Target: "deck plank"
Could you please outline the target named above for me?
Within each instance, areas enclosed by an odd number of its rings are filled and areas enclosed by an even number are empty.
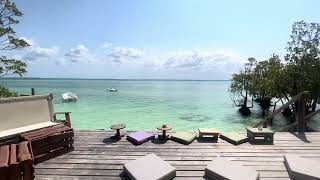
[[[189,145],[183,145],[170,141],[163,143],[156,140],[148,142],[139,146],[135,146],[124,139],[116,142],[108,139],[115,132],[93,131],[75,131],[75,150],[69,153],[44,162],[40,164],[36,165],[36,179],[42,180],[87,179],[127,179],[123,173],[123,164],[130,161],[150,153],[154,153],[172,165],[177,168],[177,177],[174,179],[204,179],[204,170],[207,163],[217,156],[221,156],[230,160],[255,169],[260,173],[262,180],[286,180],[290,179],[283,162],[283,155],[287,153],[294,154],[298,154],[310,158],[320,159],[320,132],[308,133],[304,135],[299,135],[283,132],[276,133],[275,138],[274,145],[254,145],[247,143],[237,146],[235,146],[219,139],[218,143],[203,141],[195,141]]]

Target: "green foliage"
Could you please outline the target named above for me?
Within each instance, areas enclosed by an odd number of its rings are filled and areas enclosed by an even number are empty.
[[[241,96],[245,98],[245,93],[250,90],[252,85],[251,81],[253,69],[254,68],[257,61],[253,58],[248,58],[249,63],[246,63],[244,69],[239,72],[232,75],[232,81],[229,89],[230,90],[228,91],[234,95]]]
[[[19,48],[23,48],[29,46],[29,44],[25,40],[21,39],[16,36],[16,32],[14,31],[12,26],[18,24],[19,22],[18,18],[24,15],[17,8],[15,4],[9,0],[0,0],[0,50],[11,50]],[[26,70],[27,64],[20,60],[9,58],[5,56],[0,56],[0,78],[9,75],[17,75],[21,76],[25,74]],[[6,88],[0,85],[0,97],[8,97],[17,96],[17,93],[11,92]]]
[[[21,76],[26,73],[26,69],[27,65],[22,61],[21,60],[9,59],[4,56],[3,56],[1,57],[0,58],[0,77],[6,76],[7,75],[11,75],[15,74]]]
[[[258,98],[262,99],[266,97],[274,97],[281,98],[283,95],[281,91],[278,91],[283,88],[282,77],[283,65],[278,55],[273,54],[269,59],[263,61],[257,62],[252,74],[251,75],[251,80],[252,86],[250,86],[250,93],[254,98]]]
[[[320,100],[320,23],[308,23],[301,21],[293,24],[292,29],[292,33],[287,48],[287,54],[284,58],[286,63],[282,63],[280,57],[274,54],[269,58],[267,60],[255,62],[249,61],[250,67],[250,71],[241,71],[238,73],[233,75],[230,87],[230,91],[233,95],[237,95],[241,97],[248,98],[242,94],[247,91],[251,97],[260,98],[268,97],[273,98],[284,98],[288,100],[291,97],[302,91],[310,91],[310,98],[307,103],[307,108],[314,111]],[[249,66],[246,63],[245,69]]]
[[[236,73],[232,75],[232,82],[231,82],[229,90],[232,94],[240,96],[238,95],[240,95],[244,97],[243,92],[245,92],[247,89],[247,82],[246,77],[247,77],[245,73],[242,71],[238,72],[240,73]]]
[[[16,34],[12,27],[12,25],[18,24],[19,22],[17,18],[22,16],[23,15],[17,8],[15,4],[9,0],[0,0],[0,50],[13,50],[11,49],[21,48],[29,46],[29,44],[25,41],[16,37]],[[26,73],[26,69],[27,65],[22,61],[8,58],[5,56],[1,56],[0,59],[0,77],[2,77],[8,75],[17,75],[21,76]]]
[[[0,86],[0,98],[13,97],[19,96],[17,95],[19,94],[10,91],[10,90],[2,86]]]
[[[0,49],[3,50],[10,50],[18,48],[22,48],[30,45],[24,40],[16,37],[16,32],[13,30],[12,25],[18,24],[19,22],[17,18],[22,16],[23,15],[17,8],[15,4],[9,0],[0,0]]]
[[[313,103],[310,101],[318,102],[320,97],[320,39],[320,23],[307,23],[302,21],[294,23],[292,30],[291,40],[288,44],[287,49],[288,53],[285,57],[286,62],[288,63],[286,69],[287,73],[291,76],[290,80],[292,88],[288,88],[288,95],[292,96],[302,91],[310,91],[310,99],[309,103]]]

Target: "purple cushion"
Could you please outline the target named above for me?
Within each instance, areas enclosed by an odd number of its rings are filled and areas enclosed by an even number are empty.
[[[151,133],[143,132],[139,131],[139,132],[130,133],[127,137],[127,140],[133,143],[134,144],[141,144],[150,140],[154,138],[154,135]]]

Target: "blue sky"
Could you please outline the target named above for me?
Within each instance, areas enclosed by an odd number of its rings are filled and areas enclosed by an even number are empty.
[[[255,0],[231,1],[195,0],[191,1],[183,0],[143,0],[139,1],[103,0],[67,0],[63,1],[45,0],[15,0],[17,6],[24,14],[19,25],[15,26],[18,35],[30,42],[32,46],[23,50],[6,53],[22,59],[28,62],[28,77],[58,77],[91,78],[176,79],[229,79],[232,73],[236,72],[249,57],[255,57],[261,61],[274,53],[284,55],[286,43],[289,39],[292,24],[296,21],[320,22],[320,14],[317,9],[320,5],[320,1],[314,0],[277,0],[259,1]]]

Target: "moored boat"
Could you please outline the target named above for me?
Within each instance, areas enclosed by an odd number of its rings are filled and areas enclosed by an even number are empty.
[[[77,97],[76,93],[68,92],[64,93],[62,95],[62,101],[64,102],[68,102],[77,101],[78,99],[78,95]]]
[[[118,90],[114,88],[108,88],[107,90],[110,92],[117,92]]]

